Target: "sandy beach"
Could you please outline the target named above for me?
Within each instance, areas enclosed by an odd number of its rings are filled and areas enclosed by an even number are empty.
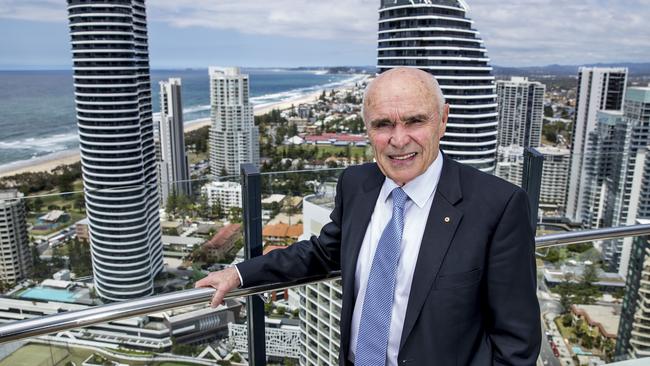
[[[79,150],[68,150],[29,160],[16,162],[0,167],[0,178],[3,177],[28,172],[49,172],[61,165],[68,165],[80,161]],[[254,115],[261,115],[269,112],[273,109],[278,109],[283,110],[302,103],[307,103],[315,101],[321,94],[323,90],[295,98],[288,99],[275,103],[254,107]],[[210,118],[187,121],[184,127],[185,132],[192,131],[210,125]],[[351,84],[342,86],[336,89],[338,90],[351,88],[354,84]]]

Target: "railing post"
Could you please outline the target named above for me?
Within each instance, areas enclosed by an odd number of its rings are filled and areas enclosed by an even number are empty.
[[[245,257],[247,259],[262,255],[262,232],[261,209],[261,178],[259,169],[252,164],[241,164],[241,171],[243,213],[244,233]],[[262,299],[258,296],[247,296],[248,344],[249,364],[255,366],[266,365],[265,337],[265,322],[264,305]]]
[[[541,190],[541,184],[544,156],[534,148],[529,147],[524,150],[524,161],[522,179],[522,188],[527,192],[530,203],[531,224],[535,232],[536,229],[539,205],[539,201]]]

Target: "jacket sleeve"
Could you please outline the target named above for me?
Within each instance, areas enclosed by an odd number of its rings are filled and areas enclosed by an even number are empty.
[[[539,305],[536,294],[536,275],[534,234],[530,224],[529,205],[526,193],[518,188],[509,200],[496,227],[489,249],[486,274],[488,311],[487,318],[487,332],[493,348],[493,365],[535,365],[541,345],[541,325]]]
[[[319,237],[313,236],[308,240],[297,242],[284,249],[273,251],[267,254],[240,263],[236,265],[241,277],[243,287],[280,282],[286,282],[310,276],[323,275],[336,270],[340,270],[341,220],[343,205],[343,182],[346,171],[342,171],[337,184],[335,203],[335,207],[330,215],[331,222],[322,227]]]

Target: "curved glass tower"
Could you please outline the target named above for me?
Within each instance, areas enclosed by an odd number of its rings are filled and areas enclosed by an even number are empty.
[[[468,8],[464,0],[381,0],[379,15],[378,48],[377,67],[379,73],[395,67],[412,67],[424,70],[435,76],[439,83],[450,109],[447,131],[441,142],[441,148],[452,159],[468,164],[487,172],[493,172],[496,162],[498,114],[494,78],[491,73],[492,69],[488,64],[489,60],[478,31],[472,28],[473,21],[466,16]]]
[[[153,278],[163,267],[161,235],[158,212],[157,174],[153,134],[145,7],[144,0],[67,0],[74,70],[74,86],[87,214],[88,214],[94,278],[97,294],[107,301],[119,301],[153,294]]]

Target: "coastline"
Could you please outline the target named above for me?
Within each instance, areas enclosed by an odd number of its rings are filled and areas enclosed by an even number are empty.
[[[36,158],[28,160],[17,161],[0,167],[0,178],[28,172],[50,172],[57,167],[63,165],[69,165],[80,161],[79,149],[62,151]],[[274,109],[284,110],[289,108],[293,105],[304,103],[315,102],[324,90],[329,90],[329,88],[324,88],[317,91],[304,95],[283,100],[276,102],[254,106],[254,115],[261,115],[269,112]],[[185,133],[210,125],[210,119],[208,118],[185,121],[184,128]],[[350,89],[358,80],[352,82],[333,89],[338,90]]]

